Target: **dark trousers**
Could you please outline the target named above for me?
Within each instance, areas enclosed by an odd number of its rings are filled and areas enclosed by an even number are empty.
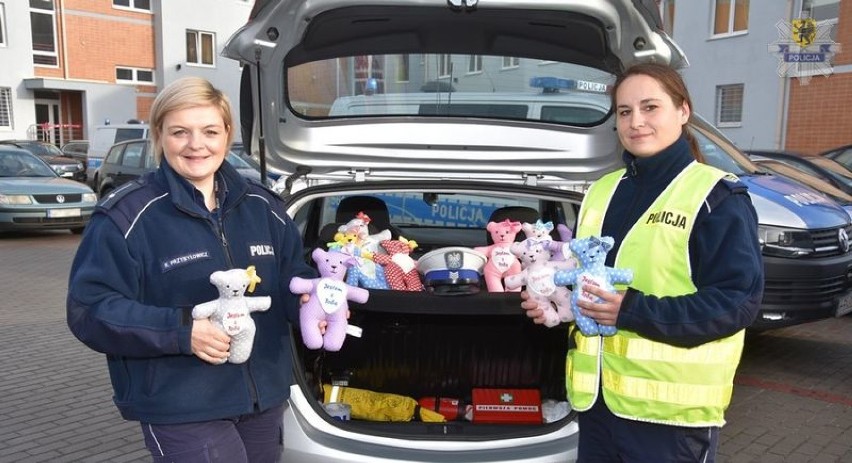
[[[611,413],[599,395],[597,402],[590,410],[579,414],[579,436],[578,463],[602,463],[606,462],[633,463],[711,463],[715,462],[719,438],[719,427],[691,428],[642,422],[620,418]]]
[[[233,463],[275,463],[279,461],[283,447],[283,405],[260,413],[244,415],[235,418],[194,423],[167,425],[141,423],[145,444],[152,455],[154,463],[210,463],[214,462]]]

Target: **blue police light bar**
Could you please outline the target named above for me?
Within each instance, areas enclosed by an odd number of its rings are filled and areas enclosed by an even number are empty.
[[[560,90],[572,90],[576,88],[576,84],[574,80],[554,77],[531,77],[529,85],[534,88],[541,88],[546,93],[556,92]]]

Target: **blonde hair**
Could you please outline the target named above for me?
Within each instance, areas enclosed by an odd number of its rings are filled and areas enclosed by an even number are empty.
[[[171,112],[192,108],[211,105],[220,111],[227,133],[227,145],[229,149],[234,139],[233,121],[230,100],[222,91],[214,87],[208,80],[198,77],[185,77],[172,82],[161,91],[152,104],[150,116],[150,132],[151,148],[157,163],[161,162],[163,155],[163,149],[160,142],[165,118]]]

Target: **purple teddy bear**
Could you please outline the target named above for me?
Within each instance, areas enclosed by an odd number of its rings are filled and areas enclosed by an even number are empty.
[[[347,269],[356,263],[356,259],[350,255],[335,251],[325,251],[320,248],[313,250],[312,256],[321,276],[320,278],[308,279],[293,277],[289,286],[293,294],[310,294],[310,299],[300,307],[300,326],[304,344],[310,349],[323,348],[328,351],[339,351],[346,337],[348,323],[347,318],[348,300],[360,303],[366,303],[370,293],[365,289],[345,284],[344,279]],[[319,321],[327,321],[325,335],[320,332]]]

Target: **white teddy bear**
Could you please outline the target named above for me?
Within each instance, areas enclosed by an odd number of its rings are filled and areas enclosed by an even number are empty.
[[[271,300],[270,296],[252,297],[243,296],[246,289],[253,293],[255,284],[261,282],[254,272],[255,267],[251,266],[247,269],[235,269],[224,271],[217,271],[211,274],[210,282],[218,288],[220,297],[215,300],[196,305],[193,309],[192,314],[193,319],[204,319],[208,318],[218,327],[224,331],[231,337],[231,341],[228,362],[237,364],[246,362],[251,354],[256,327],[250,313],[256,311],[267,311],[271,305]]]

